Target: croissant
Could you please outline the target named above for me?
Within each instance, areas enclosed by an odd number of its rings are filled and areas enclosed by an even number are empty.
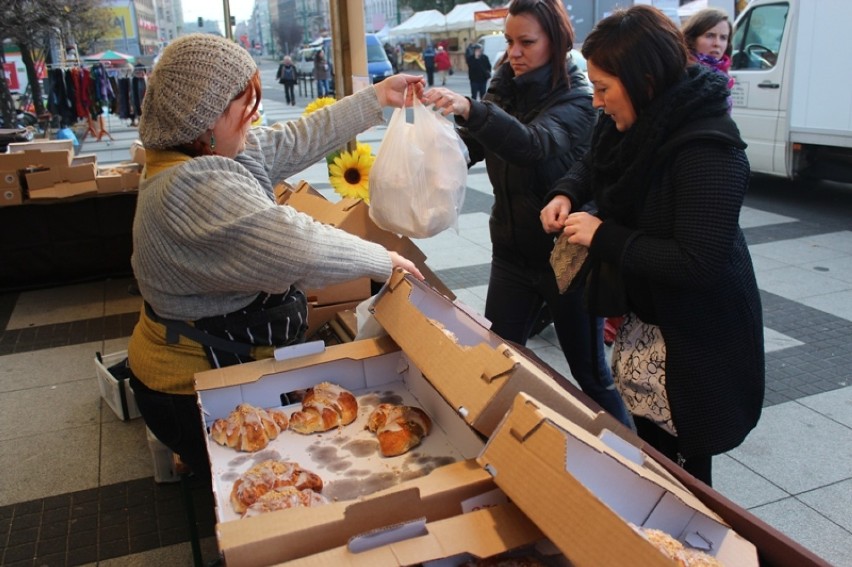
[[[237,513],[242,514],[268,492],[293,487],[299,490],[309,489],[315,492],[321,492],[323,485],[322,479],[313,472],[302,469],[297,463],[285,461],[265,460],[253,466],[247,471],[235,482],[231,492],[230,499],[232,506]]]
[[[302,409],[293,413],[290,417],[290,429],[298,433],[307,434],[324,431],[351,423],[356,419],[358,412],[357,400],[351,392],[337,385],[327,382],[323,382],[309,389],[302,401]]]
[[[367,429],[377,434],[381,454],[386,457],[397,456],[407,452],[421,443],[423,437],[429,434],[431,427],[431,420],[421,408],[382,403],[371,414],[368,419]]]
[[[287,429],[289,420],[287,415],[283,410],[277,409],[266,410],[244,403],[238,405],[227,418],[215,420],[211,427],[210,435],[214,441],[224,446],[234,448],[240,451],[254,452],[265,448],[271,440],[276,438],[280,432]]]
[[[267,492],[245,510],[244,517],[249,517],[272,511],[298,507],[309,507],[328,503],[328,499],[311,489],[300,490],[293,486],[288,486]]]

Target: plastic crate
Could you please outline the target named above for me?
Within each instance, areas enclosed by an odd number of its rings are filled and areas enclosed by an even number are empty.
[[[167,447],[146,427],[146,435],[148,444],[152,457],[154,469],[154,478],[156,483],[171,483],[179,481],[180,477],[176,469],[174,453]]]
[[[101,396],[119,418],[125,421],[140,417],[134,394],[126,378],[119,379],[110,372],[109,368],[119,363],[127,358],[127,351],[123,351],[101,356],[100,352],[95,354],[95,365]]]

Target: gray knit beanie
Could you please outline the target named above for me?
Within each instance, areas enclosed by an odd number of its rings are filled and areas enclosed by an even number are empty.
[[[190,143],[206,130],[211,127],[233,99],[244,90],[258,68],[247,50],[235,43],[222,37],[209,34],[190,34],[172,41],[164,50],[149,79],[143,101],[139,133],[144,147],[154,149],[167,149]]]

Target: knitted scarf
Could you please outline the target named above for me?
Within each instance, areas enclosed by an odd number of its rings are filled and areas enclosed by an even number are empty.
[[[611,219],[633,228],[658,166],[665,161],[671,151],[660,153],[660,149],[673,134],[691,122],[712,116],[723,115],[727,112],[727,95],[726,78],[701,65],[692,65],[687,69],[682,80],[653,99],[647,107],[638,111],[635,123],[625,132],[618,131],[612,118],[602,114],[593,133],[591,155],[591,186],[602,219]]]

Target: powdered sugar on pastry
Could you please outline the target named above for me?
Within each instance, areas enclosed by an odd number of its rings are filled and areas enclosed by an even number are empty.
[[[242,514],[263,496],[271,491],[276,491],[288,487],[293,487],[298,490],[310,489],[315,492],[321,492],[323,487],[322,479],[314,473],[303,469],[295,462],[267,460],[253,466],[239,477],[233,486],[230,499],[233,508],[238,514]]]
[[[295,432],[305,434],[327,431],[333,428],[350,424],[356,419],[358,412],[358,404],[354,395],[347,390],[337,385],[327,382],[323,382],[309,389],[302,401],[302,409],[293,413],[290,418],[290,429]]]
[[[285,412],[279,409],[265,410],[246,403],[238,405],[225,419],[218,419],[213,422],[210,433],[212,439],[221,445],[242,451],[253,452],[260,450],[266,447],[271,439],[275,439],[280,432],[287,429],[289,420]]]

